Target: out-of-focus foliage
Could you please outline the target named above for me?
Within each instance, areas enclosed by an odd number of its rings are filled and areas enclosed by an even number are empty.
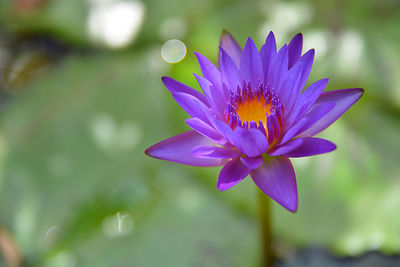
[[[198,89],[192,72],[200,73],[192,51],[197,51],[216,61],[219,35],[225,27],[243,44],[248,36],[253,36],[260,46],[269,30],[273,29],[281,45],[297,32],[303,31],[306,49],[316,47],[316,60],[309,81],[330,77],[329,90],[351,87],[365,87],[366,94],[348,113],[322,135],[338,144],[338,150],[326,155],[294,161],[299,187],[299,212],[292,214],[276,205],[273,210],[277,252],[284,258],[290,257],[294,247],[324,246],[342,255],[357,255],[369,250],[379,250],[385,253],[398,253],[400,249],[400,139],[397,135],[400,131],[400,7],[398,1],[257,1],[149,0],[139,2],[143,19],[138,25],[138,32],[122,50],[105,48],[109,45],[92,38],[88,20],[97,5],[119,1],[38,1],[7,0],[0,2],[0,52],[2,109],[0,115],[0,226],[8,230],[28,266],[256,266],[259,258],[256,189],[251,182],[245,181],[226,192],[218,192],[215,186],[219,168],[201,169],[146,158],[143,152],[149,145],[188,129],[184,122],[187,117],[161,84],[160,77],[166,74]],[[163,42],[176,37],[187,45],[188,54],[182,62],[171,66],[161,59],[160,50]]]

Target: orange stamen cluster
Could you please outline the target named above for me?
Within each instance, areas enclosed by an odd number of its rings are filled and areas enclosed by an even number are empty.
[[[244,87],[239,87],[236,92],[231,92],[231,95],[225,111],[225,122],[233,129],[240,127],[247,129],[252,128],[259,128],[267,137],[270,143],[280,137],[283,108],[277,95],[267,87],[260,83],[256,89],[252,89],[247,83]]]
[[[259,122],[261,121],[264,126],[266,125],[267,121],[267,117],[271,112],[271,104],[267,102],[263,96],[259,97],[257,97],[253,98],[241,103],[238,103],[237,107],[236,112],[242,122],[249,122],[253,121],[255,122]]]

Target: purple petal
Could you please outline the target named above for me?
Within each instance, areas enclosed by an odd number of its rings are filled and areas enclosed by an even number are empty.
[[[239,158],[236,158],[227,163],[222,169],[219,175],[219,177],[217,183],[217,188],[222,191],[226,190],[232,187],[244,179],[250,172],[250,170],[243,164]]]
[[[172,94],[177,103],[192,117],[197,117],[202,120],[206,122],[208,121],[208,117],[207,113],[209,113],[209,108],[205,106],[205,104],[198,99],[193,96],[189,94],[178,92]]]
[[[333,143],[327,140],[319,138],[305,137],[307,138],[301,138],[303,139],[303,143],[302,145],[286,154],[286,156],[291,157],[305,157],[330,152],[336,149],[336,145]]]
[[[233,140],[236,147],[244,154],[249,157],[254,157],[259,156],[268,150],[269,144],[266,137],[262,134],[260,130],[252,128],[250,129],[244,129],[240,127],[237,127],[234,132]]]
[[[299,85],[299,90],[301,91],[304,87],[310,74],[314,59],[315,51],[316,50],[312,49],[308,51],[300,58],[300,60],[303,65],[303,69],[300,80]]]
[[[213,101],[212,93],[210,89],[211,87],[211,83],[206,79],[205,78],[198,75],[194,73],[193,74],[198,82],[200,86],[204,93],[204,95],[206,99],[210,106],[212,105]]]
[[[269,153],[268,154],[272,156],[279,156],[284,155],[293,150],[299,147],[303,142],[304,141],[300,138],[301,139],[295,139],[282,145],[281,145],[271,152]]]
[[[239,157],[242,154],[238,150],[230,148],[221,147],[209,146],[196,146],[198,147],[194,147],[192,151],[192,155],[196,157],[207,158],[230,159]]]
[[[261,48],[260,51],[260,55],[262,62],[264,74],[264,81],[267,82],[268,80],[268,74],[271,63],[274,59],[277,53],[277,48],[276,44],[275,37],[272,31],[271,31],[268,36],[265,43]]]
[[[302,133],[311,127],[327,114],[334,108],[336,104],[335,103],[327,102],[328,103],[323,103],[317,106],[313,109],[300,120],[300,124],[303,124],[302,127],[299,127],[299,131],[295,134],[298,135]]]
[[[196,52],[194,52],[197,58],[203,75],[213,86],[214,90],[218,90],[220,95],[225,95],[223,94],[223,90],[220,71],[218,69],[213,63],[204,56]]]
[[[169,77],[164,76],[161,79],[164,84],[171,93],[181,92],[192,95],[193,96],[197,98],[201,101],[207,104],[208,103],[204,95],[202,94],[198,91],[184,84]]]
[[[241,86],[243,81],[240,73],[232,58],[221,48],[220,49],[220,65],[222,80],[222,82],[228,86],[229,90],[229,92],[236,91],[239,85],[240,86]]]
[[[289,125],[291,125],[306,114],[309,110],[311,107],[319,97],[326,86],[329,80],[330,79],[322,79],[318,81],[309,86],[298,98],[290,114],[288,119]]]
[[[279,137],[279,135],[281,131],[280,124],[279,122],[276,114],[272,114],[269,116],[267,116],[271,118],[272,128],[274,136],[274,139]]]
[[[234,144],[234,133],[233,131],[225,122],[217,120],[213,120],[214,126],[218,131],[221,134],[232,144]]]
[[[268,157],[258,169],[251,171],[251,176],[256,185],[266,194],[285,208],[292,212],[296,212],[298,205],[298,199],[296,179],[293,167],[289,159],[281,156],[279,157]]]
[[[276,139],[280,136],[280,124],[277,118],[276,114],[272,114],[267,117],[267,122],[266,124],[268,132],[267,137],[268,142],[271,144]],[[259,124],[262,125],[262,122]],[[264,131],[263,132],[264,134]]]
[[[310,108],[319,97],[326,86],[329,80],[330,79],[326,78],[317,81],[312,84],[299,96],[299,100],[298,103],[306,107],[308,107],[307,110]]]
[[[283,138],[281,142],[282,144],[285,143],[295,136],[302,133],[303,132],[308,129],[324,116],[331,110],[332,110],[335,105],[335,103],[323,103],[317,107],[312,110],[290,128],[286,133]]]
[[[285,108],[285,114],[289,114],[292,108],[292,107],[296,100],[298,95],[299,95],[301,89],[299,89],[299,84],[303,67],[302,62],[300,62],[297,64],[292,68],[288,71],[278,92],[278,93],[283,104]]]
[[[197,158],[192,155],[192,149],[197,146],[202,145],[207,146],[217,145],[209,139],[201,135],[194,131],[188,131],[168,139],[167,139],[148,148],[145,152],[148,156],[155,158],[179,163],[188,165],[204,167],[208,167],[224,165],[228,161],[224,159]]]
[[[249,37],[243,50],[242,58],[240,64],[240,71],[244,80],[250,83],[253,88],[259,85],[260,82],[263,82],[264,75],[263,74],[263,69],[260,56],[257,48],[253,40]]]
[[[213,112],[220,118],[222,119],[225,108],[225,98],[221,93],[219,90],[215,90],[214,86],[206,79],[196,74],[194,74],[199,84],[203,91],[208,102],[211,107]]]
[[[232,59],[237,67],[239,67],[242,54],[242,50],[240,46],[230,33],[225,30],[222,33],[220,40],[220,47],[225,50]]]
[[[268,78],[266,82],[271,86],[273,90],[278,91],[283,81],[283,79],[288,71],[288,48],[286,44],[279,50],[279,51],[277,55],[272,62],[269,69]]]
[[[267,119],[266,127],[268,132],[267,137],[267,141],[270,143],[272,143],[275,136],[274,135],[274,130],[272,125],[271,116],[268,116]]]
[[[304,136],[312,136],[317,134],[328,127],[342,115],[346,111],[355,103],[360,99],[364,92],[364,89],[358,88],[353,88],[351,89],[345,89],[333,91],[322,93],[320,97],[316,101],[315,105],[317,105],[328,102],[332,102],[336,104],[334,108],[320,120],[302,134]]]
[[[245,165],[251,170],[252,170],[256,169],[262,165],[263,161],[262,155],[258,157],[252,157],[254,158],[246,157],[241,157],[240,159],[244,165]]]
[[[258,128],[263,134],[263,135],[267,136],[267,133],[262,121],[260,120],[259,119],[259,123],[258,126],[259,124]],[[268,121],[268,116],[267,119]]]
[[[191,128],[206,137],[209,138],[215,142],[219,144],[225,144],[226,142],[225,138],[216,130],[207,123],[197,118],[190,118],[185,121]]]
[[[295,35],[291,41],[288,46],[289,56],[289,68],[292,68],[299,59],[301,55],[303,42],[303,35],[300,33],[299,33]]]

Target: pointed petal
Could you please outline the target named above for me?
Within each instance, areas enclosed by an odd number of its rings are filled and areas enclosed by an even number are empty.
[[[275,57],[277,53],[277,48],[276,44],[275,37],[272,31],[271,31],[267,37],[266,40],[265,44],[261,47],[260,51],[260,55],[262,63],[264,75],[264,82],[267,83],[268,79],[268,74],[270,66]]]
[[[286,44],[279,50],[279,51],[277,55],[272,62],[270,66],[268,76],[267,83],[271,86],[274,91],[278,91],[283,81],[283,79],[288,71],[288,48]]]
[[[291,139],[292,138],[300,134],[314,125],[319,120],[326,115],[329,111],[333,109],[335,105],[335,103],[323,103],[317,107],[312,110],[290,128],[286,133],[282,139],[281,144],[285,143]]]
[[[300,92],[299,88],[299,84],[303,67],[302,62],[299,62],[299,63],[289,70],[285,76],[284,80],[279,90],[277,91],[283,104],[285,108],[285,114],[289,114]]]
[[[303,42],[303,35],[300,33],[299,33],[295,35],[291,41],[288,46],[289,56],[289,68],[292,68],[299,59],[301,55]]]
[[[280,131],[281,133],[281,129],[279,121],[276,114],[270,114],[272,115],[267,116],[271,118],[272,130],[273,136],[274,134],[274,139],[279,137]]]
[[[299,135],[311,127],[327,114],[334,108],[336,104],[335,103],[327,102],[328,103],[323,103],[317,106],[305,115],[299,122],[303,126],[299,128],[298,132],[296,132],[295,136]]]
[[[240,159],[244,165],[245,165],[251,170],[256,169],[262,165],[263,161],[262,155],[258,157],[252,157],[254,158],[246,157],[241,157]]]
[[[205,158],[230,159],[239,157],[242,154],[236,149],[222,147],[210,146],[197,146],[193,148],[192,153],[193,156],[198,157]]]
[[[345,89],[333,91],[326,92],[321,94],[321,95],[317,100],[315,104],[317,105],[328,102],[332,102],[336,104],[334,108],[321,119],[306,131],[301,134],[304,136],[312,136],[317,134],[328,127],[335,121],[354,104],[360,99],[364,92],[364,89],[360,88],[354,88],[350,89]]]
[[[305,137],[307,138],[301,138],[303,139],[303,143],[302,145],[286,154],[286,156],[291,157],[305,157],[330,152],[336,149],[336,145],[333,143],[327,140],[319,138]]]
[[[282,145],[281,145],[276,149],[269,153],[268,154],[272,156],[277,156],[284,155],[293,150],[299,147],[303,142],[304,141],[300,138],[301,139],[295,139],[288,142]]]
[[[326,78],[315,82],[311,85],[299,96],[299,101],[295,104],[299,104],[305,108],[307,110],[303,110],[303,113],[307,113],[309,109],[315,102],[318,99],[322,92],[325,88],[329,80],[330,79]]]
[[[192,117],[197,117],[202,120],[206,122],[208,121],[208,115],[205,113],[209,113],[209,108],[206,107],[205,104],[198,99],[193,96],[189,94],[178,92],[177,93],[173,93],[172,95],[178,104]]]
[[[238,86],[242,86],[243,80],[241,74],[234,62],[232,58],[221,48],[220,49],[220,65],[222,80],[223,84],[226,84],[229,89],[229,93],[237,90]]]
[[[195,146],[204,145],[206,146],[217,145],[209,139],[201,135],[194,131],[188,131],[168,139],[167,139],[148,148],[145,152],[148,156],[155,158],[179,163],[188,165],[204,167],[218,166],[223,165],[228,161],[224,159],[213,159],[197,158],[192,155],[192,150]]]
[[[225,50],[232,59],[236,66],[237,67],[239,67],[242,54],[242,50],[240,46],[231,34],[225,30],[224,30],[221,35],[220,42],[220,47]]]
[[[243,50],[242,58],[240,64],[240,71],[242,74],[243,79],[247,82],[250,82],[251,86],[254,88],[258,86],[260,82],[263,82],[263,69],[260,56],[257,48],[254,41],[249,37]]]
[[[206,104],[208,104],[207,100],[206,100],[205,96],[198,91],[184,84],[169,77],[164,76],[161,79],[164,84],[171,93],[181,92],[189,94],[197,98]]]
[[[304,116],[319,97],[326,86],[329,80],[330,79],[322,79],[318,81],[309,86],[298,98],[290,114],[288,119],[289,125],[293,125],[296,121]]]
[[[219,131],[218,132],[221,134],[232,144],[234,144],[234,133],[232,129],[224,122],[217,120],[213,120],[215,128]]]
[[[296,212],[298,205],[298,199],[296,179],[293,167],[289,159],[281,156],[279,157],[268,157],[258,169],[251,171],[251,176],[256,185],[266,194],[285,208],[292,212]]]
[[[217,183],[217,188],[222,191],[226,190],[232,187],[241,181],[245,178],[246,178],[250,171],[239,159],[240,158],[236,158],[227,163],[222,169],[219,175],[219,177]]]
[[[219,144],[224,144],[226,141],[224,137],[216,130],[207,123],[206,123],[198,118],[190,118],[185,121],[191,128],[206,137],[209,138],[215,142]]]
[[[204,94],[204,96],[209,104],[211,105],[213,102],[213,96],[211,91],[210,90],[211,84],[208,80],[203,77],[200,76],[195,73],[193,73]]]
[[[221,93],[220,91],[216,90],[215,89],[213,85],[206,79],[196,74],[194,74],[198,82],[204,93],[207,100],[207,101],[212,109],[212,110],[220,119],[223,115],[223,113],[225,109],[225,98]]]
[[[274,130],[272,124],[272,119],[271,117],[273,116],[268,116],[267,119],[266,127],[268,132],[267,141],[270,143],[272,143],[275,136],[274,135]]]
[[[249,157],[254,157],[259,156],[268,150],[269,144],[266,137],[262,134],[260,130],[252,128],[250,129],[244,129],[240,127],[237,127],[234,132],[233,140],[236,147],[244,154]]]
[[[308,51],[300,58],[300,60],[303,65],[303,69],[300,80],[299,85],[299,90],[301,91],[305,86],[308,78],[311,71],[314,59],[315,51],[316,50],[312,49]]]
[[[219,69],[208,59],[204,56],[196,52],[194,52],[197,58],[203,75],[212,85],[215,90],[218,90],[220,95],[223,96],[223,90],[222,86],[221,75]]]

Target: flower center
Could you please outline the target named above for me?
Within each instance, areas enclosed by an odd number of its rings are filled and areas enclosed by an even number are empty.
[[[267,121],[267,116],[272,113],[271,112],[271,103],[267,102],[264,96],[260,96],[262,97],[256,97],[249,99],[248,99],[243,102],[237,103],[236,113],[242,122],[249,122],[253,121],[256,122],[260,122],[264,125],[266,125]]]
[[[236,92],[232,92],[225,112],[225,120],[233,129],[239,126],[244,128],[257,127],[257,128],[262,127],[267,130],[268,117],[273,116],[276,118],[280,115],[282,107],[279,99],[277,95],[267,87],[260,83],[256,89],[251,88],[248,84],[243,87],[239,87]]]

